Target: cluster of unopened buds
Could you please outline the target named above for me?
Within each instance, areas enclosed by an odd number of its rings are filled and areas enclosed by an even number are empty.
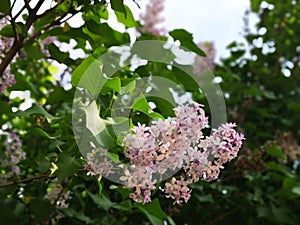
[[[130,165],[124,169],[123,175],[119,177],[125,188],[133,190],[130,196],[133,200],[144,204],[151,201],[151,192],[156,189],[156,183],[160,182],[168,177],[172,177],[159,189],[164,193],[166,197],[174,200],[174,204],[179,204],[183,202],[187,202],[191,196],[191,189],[187,186],[200,180],[212,181],[218,178],[221,169],[223,169],[223,165],[236,157],[241,146],[244,138],[243,134],[237,133],[235,129],[236,125],[232,123],[228,123],[224,124],[217,129],[213,129],[210,136],[204,136],[202,130],[208,126],[208,119],[205,115],[202,105],[195,103],[191,106],[185,105],[174,108],[175,117],[162,120],[153,121],[150,126],[141,125],[133,127],[131,132],[126,135],[123,140],[124,150],[125,157],[130,160]],[[98,176],[107,175],[114,173],[107,161],[97,159],[93,156],[97,153],[93,152],[88,154],[88,167],[93,174]]]

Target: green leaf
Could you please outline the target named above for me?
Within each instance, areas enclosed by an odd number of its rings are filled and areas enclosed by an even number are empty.
[[[108,187],[112,190],[113,190],[117,191],[120,195],[121,193],[122,198],[124,199],[128,198],[128,197],[130,193],[131,192],[127,189],[125,189],[116,185],[110,185],[110,187]]]
[[[102,71],[101,70],[102,63],[98,60],[94,59],[92,56],[89,56],[79,65],[73,73],[72,76],[71,80],[73,85],[79,87],[86,88],[90,93],[90,94],[94,96],[99,94],[100,88],[107,80],[103,75]]]
[[[10,0],[1,0],[0,12],[4,14],[4,15],[8,15],[10,12],[10,7],[11,5]]]
[[[50,166],[50,162],[46,159],[45,158],[43,159],[38,161],[37,164],[40,171],[40,172],[44,173],[48,170]]]
[[[292,172],[289,168],[283,165],[278,164],[274,162],[270,162],[268,163],[267,164],[267,168],[270,170],[278,172],[283,174],[287,176],[287,177],[294,178],[295,178],[295,174],[293,173]]]
[[[153,201],[144,205],[138,205],[137,208],[144,213],[152,224],[153,225],[162,225],[164,224],[164,220],[168,219],[168,217],[166,214],[162,209],[160,205],[160,203],[158,199],[154,199]]]
[[[9,24],[5,26],[1,29],[0,34],[1,35],[5,37],[14,37],[14,34],[13,29],[11,24]]]
[[[112,0],[110,1],[111,5],[111,8],[115,11],[121,12],[126,14],[126,10],[125,6],[123,2],[123,0]]]
[[[174,112],[173,110],[174,106],[171,102],[161,98],[154,96],[148,96],[147,99],[149,102],[153,102],[158,107],[154,110],[157,111],[165,118],[169,117],[173,117],[174,116]]]
[[[34,59],[36,60],[42,58],[44,55],[38,42],[35,42],[28,44],[24,46],[24,48],[29,59]]]
[[[283,207],[278,207],[273,204],[272,203],[271,208],[272,212],[278,221],[282,223],[289,224],[295,224],[296,221],[294,213],[289,208]]]
[[[137,26],[137,24],[131,11],[129,7],[125,5],[125,7],[126,13],[120,12],[119,11],[115,11],[115,14],[117,18],[118,22],[122,23],[123,24],[128,28]]]
[[[84,216],[84,212],[80,210],[80,211],[74,209],[74,208],[69,207],[67,208],[63,208],[59,210],[62,212],[67,216],[71,218],[74,218],[80,220],[78,221],[82,221],[86,223],[84,224],[91,224],[92,222],[92,220],[88,217],[85,215]]]
[[[283,160],[286,160],[287,158],[287,157],[283,151],[282,151],[281,147],[276,145],[277,146],[272,146],[266,150],[267,154],[278,157],[279,158]]]
[[[67,59],[69,59],[69,53],[67,52],[61,52],[57,46],[55,44],[51,43],[48,47],[49,52],[51,56],[51,58],[55,59],[57,62],[65,64]]]
[[[175,39],[173,40],[179,40],[182,46],[187,49],[196,53],[201,56],[206,56],[206,54],[194,43],[193,39],[193,35],[185,30],[183,29],[176,29],[168,33]]]
[[[123,87],[121,89],[120,94],[132,94],[136,86],[136,82],[137,81],[133,80],[132,81],[128,83]],[[124,79],[123,78],[121,83],[123,84]]]
[[[299,183],[295,184],[295,185],[292,189],[292,191],[295,195],[296,194],[300,196],[300,183]]]
[[[49,122],[50,122],[55,119],[58,119],[58,117],[55,117],[53,116],[49,113],[41,106],[37,104],[34,104],[32,107],[24,111],[19,111],[13,114],[16,116],[20,116],[19,117],[31,115],[37,114],[45,116],[48,121]]]
[[[133,105],[132,107],[134,111],[139,111],[143,112],[148,115],[149,109],[147,99],[143,96],[145,95],[140,95],[136,100]]]
[[[251,2],[251,10],[254,12],[258,12],[260,7],[261,1],[262,0],[253,0],[249,1]]]
[[[111,202],[109,198],[108,198],[103,194],[100,196],[96,194],[93,194],[87,190],[86,191],[87,193],[96,205],[97,205],[106,211],[107,211],[116,203]]]
[[[120,78],[116,77],[114,78],[109,78],[105,83],[102,89],[101,90],[101,94],[105,95],[106,94],[110,92],[112,90],[119,93],[121,90],[121,82]]]
[[[57,173],[59,181],[60,180],[62,180],[73,175],[74,174],[81,168],[81,163],[79,159],[75,159],[77,158],[71,156],[68,152],[64,151],[65,152],[61,152],[58,156],[57,167],[58,165],[58,173]]]
[[[34,127],[32,130],[32,131],[34,135],[38,135],[43,137],[47,137],[46,138],[54,140],[60,137],[61,135],[62,134],[57,134],[51,135],[49,134],[45,131],[39,127]]]
[[[201,202],[208,202],[213,203],[214,202],[213,198],[211,194],[207,194],[209,195],[196,195],[196,198]]]
[[[76,87],[79,85],[80,80],[86,71],[88,67],[92,65],[94,62],[98,62],[98,65],[99,67],[103,64],[99,62],[101,61],[95,61],[97,60],[90,55],[85,59],[84,59],[78,67],[73,71],[71,79],[72,85]]]
[[[45,219],[49,216],[52,211],[52,207],[49,201],[41,199],[35,199],[31,201],[29,207],[30,211],[32,212],[35,223],[33,224],[39,224]]]
[[[98,47],[99,46],[99,42],[103,43],[108,47],[114,46],[116,45],[127,44],[130,42],[130,38],[128,33],[126,32],[121,33],[111,28],[107,23],[103,23],[99,24],[93,21],[94,20],[90,20],[86,22],[87,31],[86,28],[83,29],[85,33],[89,35],[95,42],[94,47]],[[91,43],[92,45],[93,47],[93,43]]]

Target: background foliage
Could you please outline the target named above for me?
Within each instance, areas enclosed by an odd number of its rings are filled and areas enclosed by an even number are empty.
[[[251,33],[247,26],[249,18],[245,13],[245,30],[244,35],[247,45],[233,41],[228,47],[232,54],[216,66],[214,73],[222,79],[221,86],[225,96],[230,121],[236,122],[247,139],[237,159],[231,162],[221,174],[218,180],[210,183],[200,182],[192,186],[192,198],[187,204],[173,205],[171,200],[163,198],[157,192],[154,196],[151,203],[144,205],[132,202],[128,197],[129,191],[105,179],[99,181],[94,177],[87,176],[83,166],[84,160],[76,144],[72,128],[71,110],[75,87],[65,88],[69,76],[80,64],[84,58],[75,58],[67,51],[62,51],[61,44],[68,43],[72,40],[76,42],[75,48],[96,58],[108,51],[110,47],[130,43],[129,28],[124,32],[116,31],[107,24],[107,20],[110,15],[107,8],[111,7],[119,22],[127,28],[137,27],[140,31],[136,40],[167,40],[163,30],[153,34],[141,29],[147,25],[134,20],[130,8],[123,4],[122,0],[101,1],[79,0],[56,0],[45,12],[39,13],[43,1],[37,1],[35,5],[25,0],[20,15],[11,12],[15,1],[1,0],[0,14],[3,26],[0,32],[1,37],[1,59],[0,70],[2,81],[8,73],[14,75],[15,85],[9,85],[0,96],[0,107],[1,111],[0,124],[2,128],[0,143],[1,172],[0,187],[0,224],[190,224],[295,224],[299,221],[300,199],[300,171],[299,167],[300,153],[299,143],[300,97],[299,63],[300,59],[300,29],[300,4],[299,0],[275,1],[251,0],[251,12],[258,15],[257,33]],[[103,119],[110,115],[111,101],[125,85],[139,77],[148,76],[155,73],[167,77],[180,72],[159,63],[149,63],[132,71],[126,66],[115,75],[115,82],[111,82],[100,96],[98,102],[101,107],[100,115]],[[180,40],[183,45],[198,53],[203,53],[196,45],[188,32],[178,29],[168,33],[175,39]],[[33,104],[27,111],[19,110],[25,99],[10,96],[11,91],[29,91]],[[149,122],[149,116],[142,107],[147,107],[147,102],[133,111],[132,122]],[[187,91],[191,92],[194,100],[206,103],[201,95],[182,79],[173,79]],[[70,27],[67,19],[81,12],[84,23],[80,28]],[[172,115],[171,107],[157,101],[159,114],[165,117]],[[58,79],[54,79],[55,68],[53,62],[61,63],[65,70]],[[113,138],[112,145],[118,151],[119,141]],[[10,157],[14,154],[19,154],[17,159]],[[2,46],[9,41],[12,42],[4,48]]]

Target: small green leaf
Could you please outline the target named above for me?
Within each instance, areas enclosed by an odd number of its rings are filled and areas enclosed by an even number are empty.
[[[101,94],[105,94],[104,95],[108,93],[112,90],[119,93],[121,90],[121,82],[120,78],[116,77],[112,78],[111,78],[106,81],[101,91]]]
[[[201,56],[206,56],[206,54],[194,43],[193,39],[193,35],[185,30],[183,29],[176,29],[168,33],[175,39],[173,40],[179,40],[181,44],[182,47],[187,48],[187,49],[196,53]]]
[[[87,193],[96,205],[97,205],[106,211],[110,209],[115,203],[111,202],[109,198],[108,198],[103,194],[100,196],[96,194],[93,194],[87,190],[86,191]]]
[[[283,160],[286,160],[287,158],[287,157],[282,150],[281,147],[276,145],[277,146],[273,146],[269,148],[266,150],[267,154],[278,157],[279,158]]]
[[[34,59],[36,60],[42,58],[44,55],[38,42],[35,42],[28,44],[24,46],[24,48],[29,59]]]
[[[292,191],[295,195],[296,194],[300,196],[300,183],[299,183],[295,184],[295,185],[292,189]]]
[[[111,8],[115,11],[121,12],[126,14],[126,9],[124,5],[123,0],[112,0],[110,1],[111,3]]]
[[[260,7],[261,1],[263,0],[253,0],[249,1],[251,2],[251,10],[254,12],[258,12]]]
[[[55,59],[57,62],[61,63],[65,63],[65,61],[69,58],[69,54],[68,52],[64,52],[60,51],[60,50],[55,44],[51,43],[48,47],[49,52],[51,56],[51,58]]]
[[[10,12],[10,7],[11,5],[10,0],[1,0],[1,3],[0,12],[4,14],[4,15],[8,15]]]
[[[58,156],[57,167],[58,165],[58,179],[61,180],[62,180],[76,173],[81,167],[81,165],[80,160],[73,157],[68,153],[65,151],[63,152],[61,152]]]
[[[144,114],[148,114],[149,110],[147,99],[143,96],[145,95],[140,95],[136,100],[132,107],[134,111],[140,111],[146,113]]]
[[[211,194],[207,194],[209,195],[196,195],[196,198],[201,202],[208,202],[213,203],[214,202],[213,198]]]
[[[86,224],[91,224],[92,222],[92,220],[88,217],[85,215],[84,214],[81,210],[79,211],[80,210],[76,210],[73,208],[69,207],[67,208],[63,208],[59,210],[62,212],[67,216],[71,218],[74,218],[80,220],[78,221],[82,221]]]
[[[91,95],[98,95],[100,88],[107,80],[103,75],[101,68],[102,64],[100,61],[95,59],[91,56],[89,56],[79,65],[73,73],[72,76],[71,80],[73,85],[76,86],[80,87],[85,88],[89,91]]]
[[[62,135],[60,134],[51,135],[49,134],[48,133],[39,127],[34,127],[32,131],[35,135],[40,135],[38,136],[46,137],[46,138],[54,140],[60,137]]]
[[[46,159],[45,158],[43,159],[38,161],[37,164],[40,171],[40,172],[44,173],[48,170],[50,166],[50,162]]]
[[[296,220],[294,213],[289,208],[283,207],[278,207],[273,204],[272,203],[271,208],[272,212],[278,221],[285,224],[295,224]]]
[[[13,29],[11,24],[9,24],[5,26],[1,29],[0,34],[1,35],[5,37],[14,37],[14,34]]]
[[[137,24],[131,11],[128,6],[125,5],[125,7],[126,13],[121,12],[117,11],[115,11],[115,14],[117,18],[118,22],[122,23],[123,24],[128,28],[137,26]]]
[[[164,224],[164,220],[168,219],[168,217],[164,211],[162,209],[160,205],[160,203],[158,199],[154,199],[153,201],[144,205],[138,205],[137,208],[144,213],[152,224],[153,225],[162,225]]]
[[[16,116],[20,116],[19,117],[31,115],[38,114],[45,116],[48,121],[49,122],[50,122],[55,119],[58,119],[58,117],[55,117],[53,116],[49,113],[41,106],[37,104],[34,104],[32,107],[24,111],[19,111],[13,114]]]
[[[270,162],[268,163],[267,164],[267,168],[270,170],[278,172],[283,174],[287,176],[287,177],[294,178],[295,178],[295,174],[293,173],[292,172],[289,168],[283,165],[278,164],[274,162]]]

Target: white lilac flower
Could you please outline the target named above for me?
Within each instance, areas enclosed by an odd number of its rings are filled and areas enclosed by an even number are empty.
[[[162,190],[165,193],[167,198],[171,198],[174,200],[174,204],[180,204],[183,202],[187,203],[191,196],[191,191],[189,187],[187,186],[188,184],[186,180],[182,177],[181,176],[179,180],[174,177],[172,177],[172,179],[168,182],[165,183],[165,188],[160,190]]]

